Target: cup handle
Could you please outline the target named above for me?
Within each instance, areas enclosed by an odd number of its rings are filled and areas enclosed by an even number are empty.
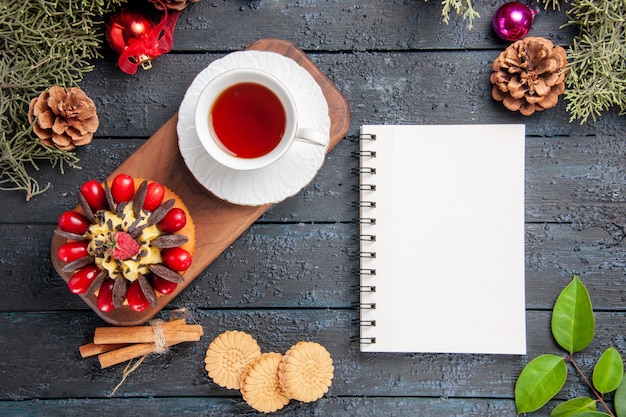
[[[299,128],[296,133],[295,140],[301,141],[309,143],[320,146],[326,146],[328,142],[328,135],[320,131],[309,128]]]

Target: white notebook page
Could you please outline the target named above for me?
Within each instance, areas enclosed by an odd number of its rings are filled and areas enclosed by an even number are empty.
[[[375,309],[361,309],[361,320],[376,326],[361,326],[361,337],[376,342],[361,344],[361,351],[391,352],[480,353],[522,354],[526,353],[524,258],[524,178],[525,134],[523,125],[470,125],[396,126],[362,126],[361,133],[376,134],[376,140],[361,140],[361,149],[377,152],[375,157],[361,157],[361,165],[375,167],[376,174],[361,173],[361,182],[375,184],[377,189],[361,191],[361,201],[376,201],[376,207],[361,207],[361,218],[376,218],[376,224],[361,224],[361,234],[376,236],[376,241],[362,241],[362,252],[376,252],[376,258],[362,258],[361,268],[376,270],[376,275],[361,275],[361,286],[375,286],[376,292],[363,292],[360,299],[364,305],[375,304]]]

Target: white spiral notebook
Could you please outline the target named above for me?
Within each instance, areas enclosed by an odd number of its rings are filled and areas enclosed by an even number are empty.
[[[367,125],[360,128],[360,227],[361,251],[360,346],[362,352],[415,352],[450,353],[526,354],[524,232],[524,179],[525,125]]]

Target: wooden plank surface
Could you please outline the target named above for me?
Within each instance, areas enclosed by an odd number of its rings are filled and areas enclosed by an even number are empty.
[[[529,136],[526,140],[526,222],[540,222],[577,223],[576,227],[603,226],[615,217],[623,217],[626,193],[622,186],[623,180],[622,155],[626,154],[626,144],[618,132],[610,135],[602,134],[595,136]],[[356,214],[350,203],[358,197],[351,188],[358,184],[358,178],[351,173],[350,168],[356,168],[358,162],[349,154],[358,148],[355,142],[344,140],[329,154],[319,173],[301,193],[271,208],[263,214],[262,221],[271,222],[313,221],[322,222],[348,222],[355,219]],[[70,172],[67,176],[43,166],[38,178],[52,183],[52,190],[45,196],[35,197],[27,207],[36,206],[36,210],[30,209],[20,210],[3,219],[3,223],[55,222],[61,211],[75,207],[74,193],[83,182],[91,178],[104,178],[144,143],[144,139],[134,138],[100,138],[90,145],[88,150],[81,150],[83,170]],[[0,202],[1,207],[18,207],[24,205],[24,196],[19,193],[4,193]]]
[[[115,57],[108,49],[81,85],[96,103],[101,123],[95,142],[78,150],[83,169],[62,173],[44,165],[33,175],[52,186],[47,193],[25,203],[22,193],[0,193],[0,235],[0,274],[5,285],[0,304],[0,416],[51,416],[118,415],[191,416],[257,415],[235,391],[219,388],[206,377],[202,361],[209,341],[223,330],[241,328],[255,335],[264,350],[284,351],[297,340],[316,340],[327,347],[336,362],[335,380],[326,398],[311,404],[290,403],[283,411],[271,415],[292,416],[514,416],[513,387],[524,364],[540,353],[562,354],[549,335],[550,311],[557,295],[575,273],[580,275],[590,292],[597,314],[597,335],[591,347],[580,355],[580,362],[589,374],[600,353],[611,344],[626,354],[626,252],[624,248],[626,188],[626,121],[612,110],[593,123],[570,122],[562,99],[556,108],[527,118],[508,111],[490,98],[489,75],[492,61],[507,44],[495,38],[489,21],[500,1],[478,0],[474,2],[482,17],[469,32],[462,20],[454,17],[448,26],[440,22],[440,2],[419,0],[242,2],[202,0],[183,12],[176,29],[174,51],[154,60],[152,69],[129,77],[115,67]],[[88,179],[103,179],[116,169],[174,115],[192,78],[214,60],[264,38],[281,38],[297,44],[350,102],[351,121],[346,135],[355,136],[362,123],[524,123],[526,127],[526,287],[529,354],[520,356],[407,354],[362,354],[351,339],[357,332],[358,240],[356,176],[351,171],[358,163],[351,155],[359,144],[344,139],[329,153],[319,174],[301,193],[268,209],[215,259],[158,317],[165,318],[175,308],[188,308],[192,322],[201,324],[206,332],[200,342],[178,345],[161,357],[149,357],[113,397],[108,396],[120,379],[123,366],[100,369],[95,358],[81,359],[77,347],[91,340],[95,328],[106,324],[78,297],[71,294],[50,261],[50,241],[58,214],[75,206],[74,192]],[[567,47],[576,31],[561,25],[568,21],[563,11],[543,11],[536,19],[531,33]],[[590,395],[577,378],[570,377],[558,399],[533,416],[547,417],[552,406],[576,395]]]
[[[359,232],[357,223],[299,224],[255,223],[206,269],[202,271],[196,280],[171,303],[170,308],[181,307],[207,309],[284,308],[329,308],[350,309],[358,300],[358,295],[352,288],[358,281],[358,244],[354,237]],[[623,300],[626,295],[622,279],[624,264],[621,233],[597,226],[580,229],[568,223],[527,223],[526,228],[526,301],[528,309],[550,309],[560,291],[569,281],[574,273],[579,274],[594,297],[594,307],[600,310],[626,311]],[[5,246],[0,248],[0,275],[21,283],[5,287],[5,298],[0,305],[0,311],[49,311],[70,309],[83,310],[88,308],[80,298],[69,293],[64,283],[54,272],[46,245],[51,236],[50,225],[0,225],[0,233],[5,236]]]
[[[197,310],[193,312],[194,323],[203,325],[205,334],[198,343],[179,344],[161,357],[149,357],[141,369],[125,382],[123,396],[135,397],[148,393],[153,396],[238,396],[239,392],[219,387],[205,377],[203,354],[212,338],[220,332],[231,329],[245,329],[256,338],[263,351],[283,352],[303,338],[325,344],[333,357],[337,376],[330,391],[330,396],[360,396],[477,397],[510,398],[513,392],[513,384],[526,360],[521,356],[496,355],[360,353],[356,344],[349,340],[354,331],[353,322],[359,313],[348,309],[288,309],[274,310],[248,308],[244,310]],[[59,346],[79,345],[92,339],[94,328],[103,322],[88,311],[50,314],[34,312],[25,314],[0,313],[0,334],[5,340],[6,351],[3,360],[11,360],[15,365],[0,382],[0,390],[8,397],[40,397],[55,398],[64,397],[70,389],[73,398],[91,398],[104,396],[114,388],[124,366],[100,369],[96,357],[81,359],[77,349],[59,350]],[[623,335],[626,328],[623,313],[601,312],[597,314],[598,327],[603,329],[588,350],[578,356],[584,367],[593,362],[599,348],[609,343],[615,343],[618,349],[624,349],[624,341],[616,341],[614,335]],[[549,340],[550,313],[543,311],[533,311],[528,313],[529,333],[528,349],[531,356],[546,353],[559,354],[560,350]],[[36,329],[46,341],[54,339],[55,343],[18,346],[21,338]],[[567,388],[558,398],[562,399],[574,392],[585,392],[572,378]],[[37,355],[43,355],[53,365],[48,369],[40,369],[41,362],[32,359]],[[20,375],[39,373],[38,378],[27,380]],[[76,383],[70,388],[61,382],[70,378]]]

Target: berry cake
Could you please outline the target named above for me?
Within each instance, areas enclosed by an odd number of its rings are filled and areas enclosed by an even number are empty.
[[[166,187],[156,182],[120,174],[108,182],[100,183],[94,180],[84,183],[77,194],[80,203],[74,210],[65,212],[60,216],[55,234],[62,238],[64,243],[59,246],[56,255],[63,264],[61,271],[70,275],[68,286],[72,293],[96,297],[98,309],[105,313],[126,306],[138,313],[155,304],[161,295],[170,294],[186,279],[182,275],[190,267],[195,244],[195,229],[189,211],[179,197]]]

